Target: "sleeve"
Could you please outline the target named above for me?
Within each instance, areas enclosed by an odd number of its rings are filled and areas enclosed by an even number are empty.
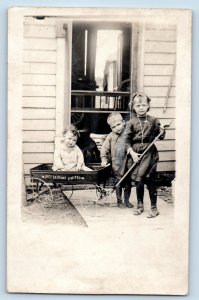
[[[106,138],[102,146],[100,153],[101,161],[107,164],[109,161],[109,157],[111,150],[111,135],[109,134]]]
[[[127,153],[128,153],[132,146],[132,139],[134,132],[133,134],[133,129],[132,122],[130,121],[128,121],[126,125],[125,134],[124,139],[125,137],[125,146]]]
[[[84,164],[84,159],[83,154],[81,150],[77,145],[76,147],[77,159],[77,163],[78,165],[83,166]]]
[[[56,149],[54,153],[54,160],[53,169],[55,170],[64,168],[64,167],[61,157],[60,148],[58,149]]]
[[[159,139],[162,140],[165,138],[166,133],[167,132],[163,129],[161,129],[161,125],[159,119],[156,118],[155,121],[155,136],[159,135],[161,131],[162,130],[162,135],[160,135]]]

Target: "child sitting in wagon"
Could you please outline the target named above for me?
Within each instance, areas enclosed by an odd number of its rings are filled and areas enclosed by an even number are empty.
[[[102,146],[101,153],[101,166],[105,166],[111,161],[113,173],[114,173],[116,180],[120,181],[119,180],[123,174],[125,170],[126,160],[126,154],[124,137],[125,127],[125,123],[123,119],[121,114],[117,112],[113,112],[108,116],[107,121],[112,131],[107,137]],[[128,176],[116,189],[117,204],[119,208],[132,208],[133,206],[129,201],[130,196],[131,192],[131,183]],[[122,199],[122,191],[124,195]],[[124,197],[124,203],[122,202]]]
[[[63,133],[64,139],[64,143],[60,143],[60,147],[55,148],[53,170],[56,171],[82,171],[80,170],[87,171],[92,171],[91,169],[85,166],[83,154],[79,147],[76,145],[78,137],[79,137],[79,133],[75,126],[71,125],[69,127],[65,129]]]
[[[138,161],[140,156],[146,149],[155,138],[157,136],[161,133],[160,122],[156,117],[151,116],[147,114],[150,108],[150,103],[151,99],[145,94],[135,93],[132,98],[129,104],[130,108],[135,114],[129,121],[126,126],[125,139],[127,153],[130,154],[127,165],[129,169],[133,163]],[[137,208],[134,213],[136,215],[142,214],[144,210],[144,206],[143,202],[144,198],[144,183],[148,187],[151,205],[151,210],[147,217],[152,218],[158,216],[159,212],[157,208],[157,194],[155,182],[156,170],[157,164],[159,157],[157,149],[154,144],[150,149],[142,158],[139,164],[132,170],[131,175],[131,180],[135,183],[137,196]],[[164,139],[165,135],[165,131],[162,131],[162,135],[160,135],[159,139]]]

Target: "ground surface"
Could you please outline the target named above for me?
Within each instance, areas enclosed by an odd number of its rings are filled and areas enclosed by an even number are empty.
[[[147,222],[168,222],[172,218],[173,206],[173,199],[170,187],[162,187],[158,188],[158,208],[160,215],[156,218],[157,221],[148,220],[146,217],[150,209],[150,204],[148,192],[149,191],[145,190],[145,210],[143,214],[135,217],[133,213],[136,207],[136,200],[135,189],[132,190],[130,201],[135,207],[131,209],[127,208],[121,209],[117,207],[115,193],[110,193],[110,195],[102,199],[102,202],[98,201],[95,189],[87,187],[86,189],[80,190],[74,190],[69,201],[65,198],[63,198],[59,194],[54,202],[48,201],[50,202],[39,203],[36,201],[27,206],[22,209],[22,215],[23,221],[30,221],[42,223],[53,223],[72,224],[82,226],[89,226],[90,223],[101,222],[111,222],[124,221],[132,223],[136,223],[138,218],[146,221]],[[68,192],[65,193],[68,197]],[[110,192],[110,189],[106,190]]]
[[[91,294],[95,293],[116,294],[181,294],[187,292],[187,277],[186,273],[187,267],[184,253],[181,246],[183,236],[179,234],[178,228],[175,221],[175,212],[170,188],[163,188],[158,190],[158,208],[161,214],[157,217],[152,219],[146,218],[150,205],[147,189],[145,193],[145,212],[138,217],[133,214],[134,209],[120,209],[115,205],[116,201],[114,193],[108,206],[90,205],[96,198],[95,190],[91,189],[74,191],[73,195],[70,199],[71,203],[58,198],[52,207],[46,207],[36,203],[22,209],[22,221],[9,225],[8,279],[8,290],[13,291],[35,293],[78,293]],[[136,205],[135,189],[132,188],[131,203]],[[10,224],[16,213],[14,208],[10,207]]]

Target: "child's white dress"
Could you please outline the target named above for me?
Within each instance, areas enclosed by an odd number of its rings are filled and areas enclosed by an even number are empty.
[[[84,159],[83,154],[79,147],[76,144],[74,147],[70,148],[68,147],[64,144],[60,144],[60,145],[59,149],[56,149],[54,155],[54,161],[53,170],[70,171],[77,171],[77,166],[81,166],[81,170],[88,171],[92,171],[90,168],[86,167],[84,163]]]

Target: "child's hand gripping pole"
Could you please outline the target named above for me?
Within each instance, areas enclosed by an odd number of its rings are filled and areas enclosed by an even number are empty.
[[[155,138],[152,142],[139,157],[138,161],[135,162],[130,168],[123,176],[114,186],[112,190],[112,193],[121,183],[128,175],[140,162],[144,156],[150,149],[155,143],[163,134],[166,129],[169,128],[172,122],[171,120],[170,124],[165,125],[162,129],[160,126],[161,130],[160,133]]]

